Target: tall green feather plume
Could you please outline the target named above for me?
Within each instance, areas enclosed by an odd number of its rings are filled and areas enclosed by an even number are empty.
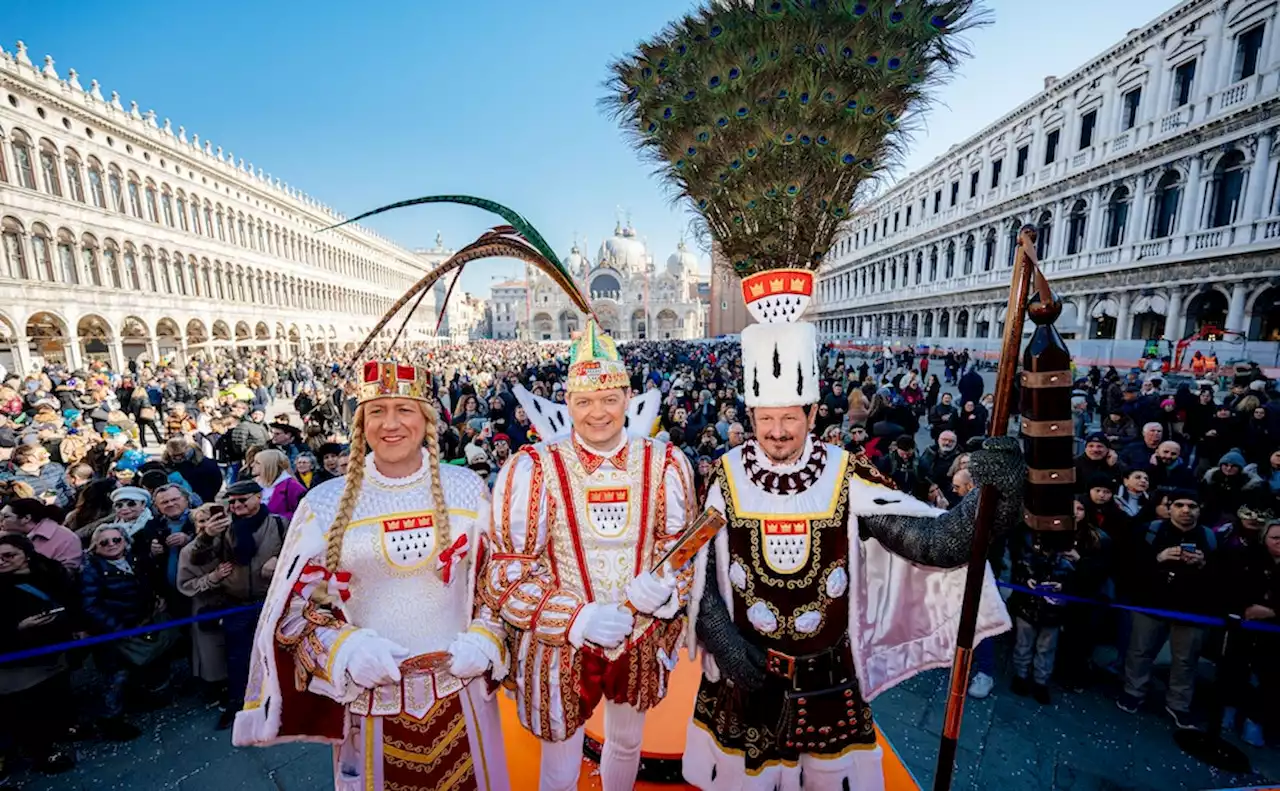
[[[984,21],[973,0],[709,0],[709,5],[679,20],[614,64],[603,104],[620,122],[637,148],[658,164],[658,174],[677,197],[690,200],[708,230],[739,275],[783,267],[817,269],[861,187],[895,162],[905,142],[901,121],[926,106],[930,90],[952,71],[963,54],[958,34]]]
[[[533,225],[521,215],[508,207],[487,199],[464,195],[434,195],[405,200],[390,204],[368,211],[339,223],[320,229],[321,232],[344,226],[375,215],[396,209],[418,205],[436,203],[453,203],[478,207],[500,216],[508,222],[532,246],[551,262],[572,282],[573,278],[571,273],[564,269],[560,258]]]

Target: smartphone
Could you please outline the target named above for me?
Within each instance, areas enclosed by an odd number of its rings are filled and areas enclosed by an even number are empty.
[[[1197,544],[1193,543],[1184,543],[1180,545],[1181,552],[1186,553],[1194,553],[1199,551]]]
[[[44,612],[43,615],[57,615],[65,612],[67,608],[63,607],[58,607],[51,609]]]
[[[225,515],[226,511],[225,506],[218,504],[211,504],[209,508],[209,513],[212,518],[219,518]]]

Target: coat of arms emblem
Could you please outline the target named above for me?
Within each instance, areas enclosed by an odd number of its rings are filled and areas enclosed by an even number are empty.
[[[587,489],[586,494],[588,520],[595,532],[603,538],[616,538],[624,534],[629,522],[630,492],[629,487],[601,487]]]
[[[382,519],[382,540],[384,553],[389,562],[398,567],[413,568],[421,565],[430,560],[435,550],[434,514],[422,513]]]
[[[764,544],[764,554],[766,562],[773,571],[780,573],[794,573],[803,567],[808,559],[810,548],[810,524],[808,519],[767,519],[763,521]]]

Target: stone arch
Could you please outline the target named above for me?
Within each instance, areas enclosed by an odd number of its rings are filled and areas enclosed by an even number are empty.
[[[534,340],[552,340],[555,329],[555,323],[550,313],[540,312],[534,315],[531,328]]]
[[[1224,326],[1229,308],[1229,301],[1227,296],[1221,291],[1215,288],[1208,288],[1197,293],[1188,300],[1184,324],[1184,337],[1192,334],[1206,326],[1212,325],[1220,328]]]
[[[69,322],[62,316],[52,310],[36,311],[28,317],[24,325],[24,334],[30,339],[29,350],[33,357],[38,357],[48,362],[71,363],[71,340],[69,329]],[[33,363],[38,361],[32,358]]]
[[[111,359],[112,352],[110,344],[117,336],[116,331],[109,320],[100,314],[88,313],[80,317],[76,325],[76,335],[83,361],[93,360],[107,362],[115,366],[124,362]]]
[[[560,335],[562,340],[570,340],[579,330],[579,319],[578,314],[573,310],[562,310],[559,316],[559,325]]]
[[[209,339],[208,331],[205,324],[201,319],[193,318],[187,322],[186,329],[186,335],[189,345],[195,345],[207,343]]]
[[[245,321],[241,320],[236,323],[234,329],[236,344],[250,339],[251,333],[249,324]]]
[[[271,339],[271,334],[267,324],[260,321],[255,325],[254,332],[255,340],[266,341]]]
[[[125,317],[120,326],[120,338],[124,355],[127,360],[135,360],[141,355],[149,351],[152,338],[147,322],[134,314]]]
[[[214,321],[212,328],[212,335],[214,340],[221,341],[230,341],[232,336],[230,327],[225,320],[219,319]]]
[[[664,309],[658,313],[656,320],[656,327],[657,337],[664,339],[675,339],[681,337],[680,328],[680,320],[677,314],[672,309]]]
[[[24,357],[17,345],[18,334],[14,322],[4,313],[0,312],[0,363],[7,372],[24,373]]]
[[[1280,341],[1280,285],[1269,285],[1260,289],[1253,295],[1248,308],[1249,315],[1251,316],[1247,334],[1248,340],[1273,342]]]
[[[632,314],[630,318],[630,337],[637,340],[646,339],[648,336],[648,322],[644,309],[637,309]]]

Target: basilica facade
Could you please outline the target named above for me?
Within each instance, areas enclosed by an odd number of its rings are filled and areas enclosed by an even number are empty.
[[[698,294],[698,257],[682,243],[660,266],[629,222],[618,224],[612,236],[602,242],[593,258],[585,255],[576,243],[562,263],[587,294],[603,328],[617,341],[689,339],[704,337],[705,308]],[[531,277],[525,305],[515,302],[510,313],[529,316],[529,338],[540,341],[569,340],[582,327],[583,318],[562,290],[549,278],[539,272]]]

